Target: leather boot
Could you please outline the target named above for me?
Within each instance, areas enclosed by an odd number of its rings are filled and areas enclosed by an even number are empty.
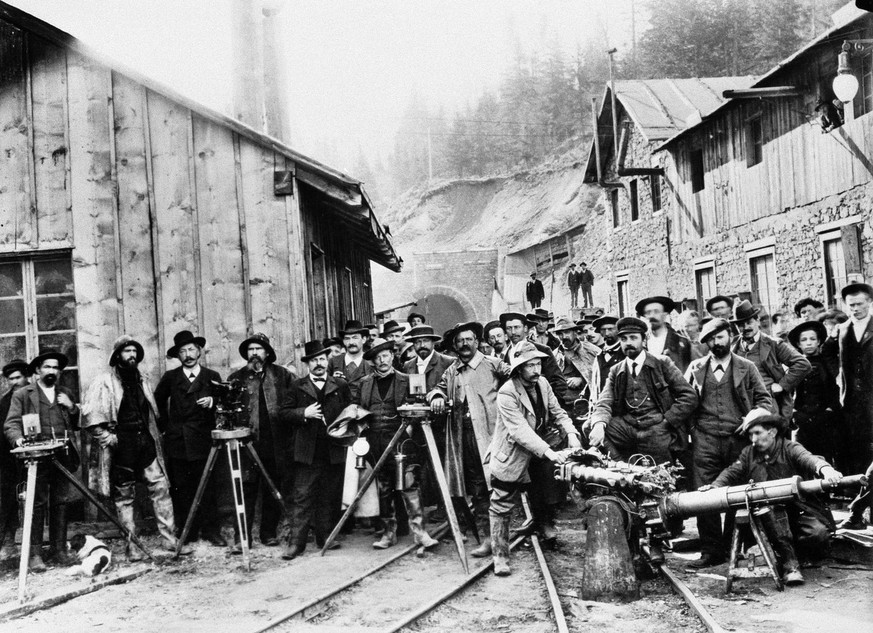
[[[46,571],[46,566],[42,558],[42,551],[44,520],[44,509],[35,507],[33,511],[32,520],[30,552],[29,555],[28,566],[31,571],[35,573],[41,573]]]
[[[134,509],[132,503],[122,502],[116,502],[116,509],[117,515],[120,521],[129,532],[131,536],[135,537],[137,533],[134,515]],[[145,559],[145,554],[129,539],[126,548],[126,557],[129,562],[137,562]]]
[[[490,522],[488,510],[490,502],[486,496],[483,500],[474,498],[473,505],[473,511],[475,519],[480,531],[480,535],[481,542],[476,548],[471,551],[471,556],[478,558],[484,558],[492,555],[492,548],[490,536]]]
[[[49,527],[50,542],[53,552],[53,560],[58,564],[62,566],[71,566],[78,563],[77,557],[69,552],[67,545],[67,508],[66,504],[59,504],[52,510]]]
[[[439,544],[439,541],[431,537],[423,527],[423,514],[421,504],[419,490],[405,491],[402,494],[409,519],[408,522],[415,543],[420,545],[426,549],[432,548]]]
[[[508,543],[510,517],[505,517],[492,515],[490,519],[491,539],[491,544],[494,568],[494,574],[498,576],[509,576],[511,572],[508,562],[509,558],[509,541]]]
[[[793,538],[787,513],[780,507],[771,507],[759,515],[767,536],[771,539],[773,547],[782,564],[783,573],[786,577],[794,572],[799,575],[800,564],[794,546]]]
[[[396,529],[397,531],[397,521],[393,518],[388,519],[383,519],[384,531],[380,539],[372,544],[373,548],[378,549],[386,549],[396,544],[397,540]]]

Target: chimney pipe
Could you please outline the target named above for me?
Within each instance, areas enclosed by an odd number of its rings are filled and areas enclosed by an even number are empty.
[[[281,14],[286,4],[286,0],[264,0],[262,9],[263,31],[263,78],[264,84],[266,133],[288,144],[290,143],[290,133],[288,81],[286,66],[285,50],[282,45],[283,39],[281,35]]]
[[[262,13],[259,0],[232,0],[231,6],[233,67],[233,116],[258,131],[265,131],[265,104]]]

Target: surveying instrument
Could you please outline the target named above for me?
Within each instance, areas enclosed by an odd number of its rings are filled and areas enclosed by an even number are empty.
[[[21,604],[25,602],[26,582],[31,546],[31,533],[35,527],[42,533],[43,526],[34,526],[33,521],[34,508],[37,491],[37,471],[41,463],[54,467],[99,511],[120,529],[121,533],[130,541],[134,543],[148,558],[153,560],[151,553],[145,548],[141,541],[124,526],[114,513],[110,512],[79,479],[72,474],[58,459],[58,455],[69,451],[69,438],[65,430],[63,438],[56,437],[53,430],[51,438],[45,437],[42,433],[38,414],[24,414],[22,420],[24,437],[22,445],[9,451],[17,458],[23,461],[27,470],[25,494],[24,520],[19,568],[18,599]]]
[[[434,436],[431,426],[432,416],[430,408],[425,401],[425,374],[409,374],[411,403],[402,405],[397,408],[401,423],[388,445],[360,486],[355,497],[323,545],[321,555],[325,554],[349,517],[353,515],[360,501],[395,448],[400,444],[410,425],[416,424],[420,426],[426,441],[427,450],[446,510],[459,557],[465,574],[470,573],[463,539]],[[398,452],[395,458],[397,465],[397,483],[401,484],[403,463],[402,455]],[[360,458],[358,443],[352,449]],[[451,411],[451,403],[447,403],[447,411]]]
[[[252,444],[253,434],[249,418],[249,408],[243,404],[243,394],[245,389],[238,380],[229,382],[212,382],[218,393],[216,407],[216,427],[211,433],[213,443],[190,510],[181,535],[176,545],[175,557],[178,557],[191,529],[198,509],[217,460],[221,447],[225,448],[230,469],[231,487],[233,492],[236,518],[244,566],[247,570],[251,569],[249,538],[242,477],[241,446],[246,448],[263,476],[274,498],[284,507],[284,500]]]

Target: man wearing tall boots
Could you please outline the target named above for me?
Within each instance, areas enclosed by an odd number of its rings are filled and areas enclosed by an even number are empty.
[[[373,362],[374,373],[363,378],[358,404],[371,413],[371,418],[368,435],[370,447],[369,459],[374,464],[386,450],[391,439],[402,423],[397,409],[407,398],[409,387],[408,375],[394,369],[394,342],[377,338],[364,357]],[[377,549],[385,549],[397,543],[397,520],[394,507],[395,491],[395,457],[399,452],[405,456],[405,469],[401,497],[408,515],[409,526],[415,542],[426,548],[433,547],[439,543],[424,530],[422,507],[419,491],[419,473],[422,462],[416,443],[405,435],[390,453],[385,465],[379,471],[377,477],[379,488],[380,516],[384,529],[381,538],[372,545]]]
[[[328,375],[328,350],[317,340],[305,343],[302,359],[308,366],[308,375],[295,381],[280,409],[280,420],[293,428],[292,453],[286,457],[294,462],[293,486],[287,497],[290,502],[290,533],[283,547],[282,558],[290,561],[304,552],[310,527],[314,530],[317,545],[321,548],[338,519],[342,501],[342,488],[347,448],[327,434],[327,428],[352,401],[350,389],[346,382]]]
[[[328,373],[333,377],[346,381],[354,398],[360,390],[360,383],[364,376],[372,372],[372,364],[363,358],[365,342],[369,339],[369,330],[358,320],[348,320],[339,334],[345,348],[345,353],[329,358]]]
[[[14,447],[20,447],[24,441],[23,415],[34,414],[39,415],[40,435],[46,438],[72,436],[79,425],[79,407],[74,403],[72,391],[58,385],[60,374],[68,363],[67,357],[58,351],[44,351],[30,362],[28,368],[37,378],[35,383],[21,387],[13,392],[4,428],[7,441]],[[67,504],[75,499],[72,484],[47,462],[38,467],[31,536],[31,546],[29,568],[35,572],[45,571],[45,566],[41,554],[42,540],[46,511],[50,511],[49,532],[51,554],[60,565],[72,565],[77,559],[67,550]],[[57,459],[66,469],[75,474],[80,462],[76,446],[68,442],[68,451],[57,455]]]
[[[22,477],[20,460],[10,453],[12,446],[3,435],[0,439],[0,562],[14,557],[16,552],[15,543],[15,535],[19,522],[18,501],[16,491],[17,485]],[[0,400],[0,424],[6,419],[11,403],[13,393],[28,384],[30,370],[27,362],[21,359],[14,359],[3,367],[2,372],[10,387]]]
[[[166,372],[154,391],[159,413],[158,428],[163,433],[175,516],[179,519],[176,527],[181,528],[189,515],[212,445],[211,431],[215,428],[215,383],[221,382],[220,374],[201,365],[202,350],[207,342],[186,329],[174,335],[174,344],[167,352],[167,357],[179,359],[181,366]],[[215,478],[211,477],[202,496],[196,518],[187,536],[191,542],[199,537],[218,547],[226,547],[227,543],[221,533],[216,494]]]
[[[506,370],[497,359],[483,354],[477,349],[483,333],[480,323],[471,322],[455,326],[449,334],[458,358],[443,374],[440,380],[428,396],[432,411],[437,417],[447,412],[446,402],[450,400],[454,403],[447,420],[444,467],[450,495],[464,504],[468,496],[472,499],[474,520],[483,531],[488,530],[490,525],[488,514],[490,479],[486,458],[496,423],[497,410],[496,403],[498,390],[505,380]],[[475,557],[486,557],[492,554],[490,538],[486,536],[470,554]]]
[[[89,473],[89,486],[106,497],[113,496],[119,519],[134,536],[137,532],[134,509],[136,482],[141,481],[147,485],[163,547],[168,551],[175,551],[177,543],[175,518],[160,434],[157,424],[157,408],[151,388],[138,369],[145,355],[142,345],[129,336],[124,335],[116,340],[109,361],[110,369],[97,377],[91,384],[83,404],[83,413],[86,418],[85,426],[98,446],[94,450],[102,452],[102,459],[93,459]],[[144,553],[128,542],[127,554],[130,561],[142,560]],[[181,553],[188,554],[193,550],[187,546]]]
[[[247,361],[247,365],[228,376],[228,381],[238,380],[245,388],[243,395],[243,404],[248,408],[250,425],[253,431],[252,445],[258,454],[268,474],[280,491],[289,489],[293,480],[293,466],[285,460],[291,449],[292,436],[290,430],[280,421],[280,407],[287,399],[295,379],[287,369],[276,363],[277,357],[268,337],[261,333],[256,333],[242,342],[239,347],[239,353]],[[243,484],[248,535],[251,539],[257,496],[260,488],[262,495],[262,506],[260,528],[260,542],[267,546],[278,546],[280,542],[278,531],[283,512],[282,504],[274,498],[261,473],[251,456],[246,452],[241,453],[243,473]],[[243,553],[237,532],[233,554]]]
[[[717,318],[705,323],[700,334],[700,341],[709,348],[708,356],[692,361],[684,377],[698,392],[699,404],[691,419],[693,487],[697,488],[710,483],[726,468],[735,461],[749,441],[737,431],[748,417],[770,414],[771,399],[756,367],[750,362],[730,352],[731,326],[726,319]],[[723,538],[721,516],[715,513],[698,516],[697,522],[701,543],[702,556],[691,566],[706,567],[721,564],[726,558],[726,544]],[[730,533],[734,513],[728,511],[724,531]]]
[[[509,525],[512,511],[523,489],[528,488],[533,517],[543,530],[543,537],[553,541],[556,535],[547,531],[547,525],[553,530],[554,508],[567,493],[554,478],[554,466],[567,460],[560,448],[565,438],[570,448],[581,447],[580,436],[560,404],[547,380],[541,374],[541,364],[546,355],[527,341],[513,350],[510,362],[509,380],[500,387],[497,398],[497,421],[488,454],[488,463],[491,479],[491,493],[489,509],[494,573],[499,576],[509,575]]]

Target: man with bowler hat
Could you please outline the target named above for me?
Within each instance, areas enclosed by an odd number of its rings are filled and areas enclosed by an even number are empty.
[[[292,435],[280,418],[280,405],[287,400],[295,378],[287,369],[276,363],[277,357],[268,337],[262,333],[255,333],[240,344],[239,353],[248,364],[229,375],[228,381],[238,380],[244,387],[243,403],[249,410],[249,422],[253,432],[252,444],[263,463],[265,470],[281,492],[289,490],[293,479],[292,464],[287,460],[291,449]],[[248,525],[247,531],[251,539],[256,499],[260,488],[262,492],[262,505],[260,527],[260,539],[262,544],[268,546],[279,546],[278,528],[283,514],[282,503],[275,499],[252,458],[244,452],[242,456],[243,466],[243,484],[246,514]],[[242,554],[241,543],[237,542],[232,550],[233,554]]]
[[[782,416],[787,424],[793,417],[793,392],[812,368],[810,362],[788,343],[773,337],[761,331],[758,308],[754,308],[749,301],[745,300],[734,306],[734,314],[731,323],[735,324],[740,332],[740,337],[733,343],[732,350],[736,354],[753,362],[759,371],[764,382],[773,397],[772,413]]]
[[[697,394],[669,357],[647,353],[642,344],[649,328],[645,322],[635,317],[624,317],[617,322],[617,329],[625,360],[611,368],[604,387],[594,407],[587,426],[590,443],[594,446],[604,445],[614,457],[625,460],[638,453],[651,456],[657,463],[671,462],[687,448],[688,420],[698,403]]]
[[[19,514],[16,487],[22,476],[20,461],[10,453],[12,447],[4,435],[0,440],[0,562],[15,556],[15,534],[19,523],[18,518]],[[10,388],[0,399],[0,422],[5,421],[10,408],[13,392],[28,384],[30,373],[28,363],[21,359],[14,359],[2,368],[2,373]]]
[[[594,276],[592,271],[588,269],[586,262],[581,262],[577,277],[579,286],[583,293],[584,307],[588,308],[593,306],[592,290],[594,282]]]
[[[646,347],[649,354],[662,354],[670,358],[682,373],[686,370],[692,358],[692,349],[690,341],[676,332],[668,321],[669,315],[676,307],[675,302],[668,297],[660,296],[652,296],[638,302],[635,308],[638,317],[642,318],[649,323],[650,331],[646,341]]]
[[[290,503],[290,531],[283,548],[282,559],[291,560],[302,554],[305,548],[310,527],[314,530],[317,547],[321,547],[338,519],[341,506],[346,447],[328,435],[327,428],[353,400],[347,383],[330,375],[328,371],[328,350],[318,339],[305,343],[302,359],[308,366],[308,374],[293,383],[280,410],[280,421],[293,429],[292,452],[288,455],[294,462],[293,486],[287,498]]]
[[[212,445],[211,431],[215,428],[215,383],[221,382],[221,376],[216,372],[201,365],[201,357],[206,343],[205,338],[197,336],[185,329],[174,336],[174,344],[167,352],[167,357],[177,359],[182,365],[166,372],[155,389],[155,399],[159,410],[158,426],[164,436],[175,516],[181,525],[187,519]],[[214,478],[210,478],[200,504],[195,523],[191,527],[188,538],[195,541],[199,537],[218,547],[226,547],[227,543],[221,534]]]
[[[693,487],[697,488],[710,483],[737,458],[749,441],[738,431],[745,420],[756,415],[769,415],[771,406],[771,398],[754,364],[731,352],[731,325],[726,319],[717,318],[705,323],[700,334],[700,341],[710,349],[708,355],[693,361],[684,376],[699,394],[699,404],[691,419]],[[706,567],[723,563],[726,555],[720,515],[713,513],[699,516],[697,522],[701,543],[702,557],[691,566]],[[731,532],[733,513],[729,512],[725,524],[725,532]]]
[[[134,503],[136,482],[141,481],[147,485],[160,535],[166,551],[175,551],[177,543],[175,517],[161,438],[157,424],[158,412],[151,388],[138,369],[145,355],[142,345],[130,336],[123,335],[115,341],[109,361],[110,369],[97,377],[90,386],[83,404],[84,425],[97,445],[92,452],[92,459],[89,469],[89,487],[106,497],[113,496],[119,519],[132,534],[136,534]],[[127,550],[128,559],[132,561],[141,560],[144,556],[142,551],[128,543]],[[187,547],[181,553],[190,554],[192,550]]]
[[[37,378],[36,382],[20,388],[13,393],[4,426],[4,432],[9,443],[14,447],[20,447],[24,441],[23,416],[30,414],[39,415],[40,435],[44,438],[71,436],[79,427],[79,408],[73,400],[74,396],[70,390],[58,384],[61,373],[68,363],[67,357],[60,352],[49,350],[41,353],[29,363],[28,368]],[[51,554],[60,565],[71,565],[78,561],[67,549],[67,504],[75,499],[72,484],[56,469],[44,464],[38,471],[31,537],[31,546],[29,566],[32,571],[44,571],[45,567],[41,555],[43,528],[47,507],[50,507],[49,531]],[[68,443],[66,452],[55,455],[59,462],[70,472],[75,473],[80,463],[79,455],[74,444]]]
[[[550,314],[546,309],[538,308],[526,315],[528,325],[531,329],[528,336],[529,340],[535,343],[549,347],[554,353],[561,347],[561,341],[556,335],[549,331]]]
[[[346,381],[353,397],[357,397],[363,377],[372,372],[372,364],[364,358],[365,344],[369,336],[369,330],[359,320],[348,320],[339,334],[346,351],[340,355],[329,357],[328,372],[332,377]]]
[[[539,308],[545,296],[545,293],[543,285],[541,281],[537,279],[536,273],[535,271],[530,274],[530,281],[527,282],[525,291],[527,301],[533,309]]]

